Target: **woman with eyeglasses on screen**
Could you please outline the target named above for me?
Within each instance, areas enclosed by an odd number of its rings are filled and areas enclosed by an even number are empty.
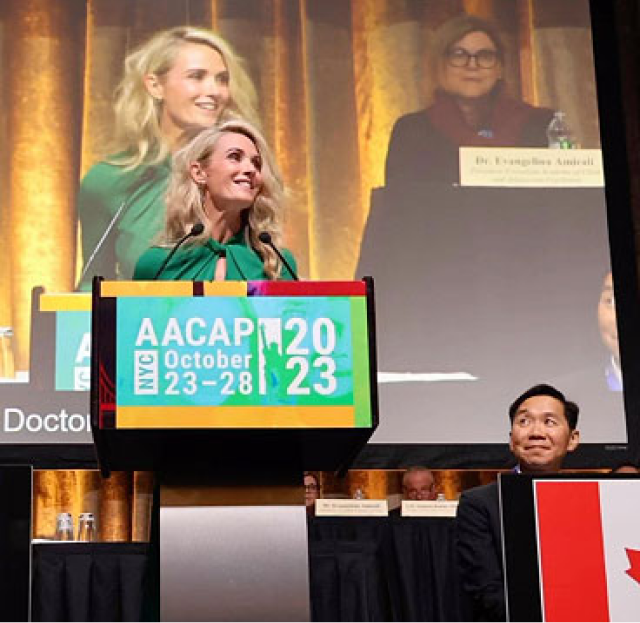
[[[547,129],[554,115],[552,110],[534,107],[508,96],[503,81],[504,59],[505,50],[497,31],[489,22],[473,16],[461,15],[446,22],[439,28],[435,36],[433,50],[433,70],[438,82],[430,108],[403,116],[397,121],[393,130],[386,162],[386,185],[413,183],[417,180],[440,181],[450,183],[458,182],[458,151],[460,146],[493,147],[548,147]]]

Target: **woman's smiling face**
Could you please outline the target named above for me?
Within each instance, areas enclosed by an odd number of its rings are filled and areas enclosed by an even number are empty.
[[[149,90],[154,97],[162,102],[162,109],[160,123],[163,135],[169,138],[177,137],[187,128],[191,126],[209,127],[217,122],[230,101],[229,80],[229,73],[223,58],[219,52],[208,45],[187,42],[182,44],[170,69],[160,77],[152,75],[147,78]]]
[[[192,178],[206,189],[207,209],[213,208],[218,211],[241,211],[251,207],[262,187],[262,159],[256,146],[250,138],[243,134],[235,132],[227,132],[220,137],[206,163],[192,163]]]

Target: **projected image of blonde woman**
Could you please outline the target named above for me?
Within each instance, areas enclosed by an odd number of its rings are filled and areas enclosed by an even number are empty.
[[[78,216],[81,224],[83,267],[78,289],[89,289],[93,275],[119,279],[131,279],[136,260],[150,245],[163,227],[165,212],[164,198],[170,173],[171,154],[182,145],[185,130],[194,126],[205,128],[226,120],[241,117],[257,125],[256,92],[242,61],[223,38],[202,28],[178,27],[158,33],[126,57],[123,79],[116,90],[114,140],[110,156],[93,166],[82,180],[78,200]]]

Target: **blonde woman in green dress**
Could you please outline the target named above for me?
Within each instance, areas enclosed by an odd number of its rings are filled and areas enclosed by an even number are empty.
[[[193,126],[204,128],[239,116],[257,124],[256,93],[242,61],[222,38],[208,30],[190,27],[177,27],[155,35],[126,58],[124,76],[116,92],[113,155],[93,166],[84,177],[79,190],[78,209],[82,237],[83,267],[78,289],[89,290],[94,274],[114,279],[130,279],[139,256],[149,247],[162,229],[165,216],[165,197],[170,171],[171,154],[182,145],[185,131]]]
[[[134,279],[151,280],[157,278],[169,280],[295,280],[295,262],[290,252],[283,249],[284,263],[274,248],[280,249],[282,233],[284,188],[271,152],[260,132],[249,123],[241,120],[232,120],[199,132],[187,145],[175,154],[167,197],[166,223],[162,242],[142,255],[136,266]],[[169,258],[177,244],[191,232],[196,224],[201,232],[189,239]]]

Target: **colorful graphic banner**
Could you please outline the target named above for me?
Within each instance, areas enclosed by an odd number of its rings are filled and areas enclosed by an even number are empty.
[[[61,310],[56,313],[55,386],[55,391],[88,391],[90,387],[91,329],[91,311]]]
[[[117,298],[115,309],[115,402],[115,428],[302,427],[317,428],[372,427],[371,375],[366,296],[352,296],[338,285],[302,286],[302,296],[290,295],[297,287],[278,288],[249,284],[249,296],[235,296],[225,292],[207,296],[160,296],[140,285],[146,296],[135,296],[135,289]],[[106,283],[102,293],[111,292]]]

